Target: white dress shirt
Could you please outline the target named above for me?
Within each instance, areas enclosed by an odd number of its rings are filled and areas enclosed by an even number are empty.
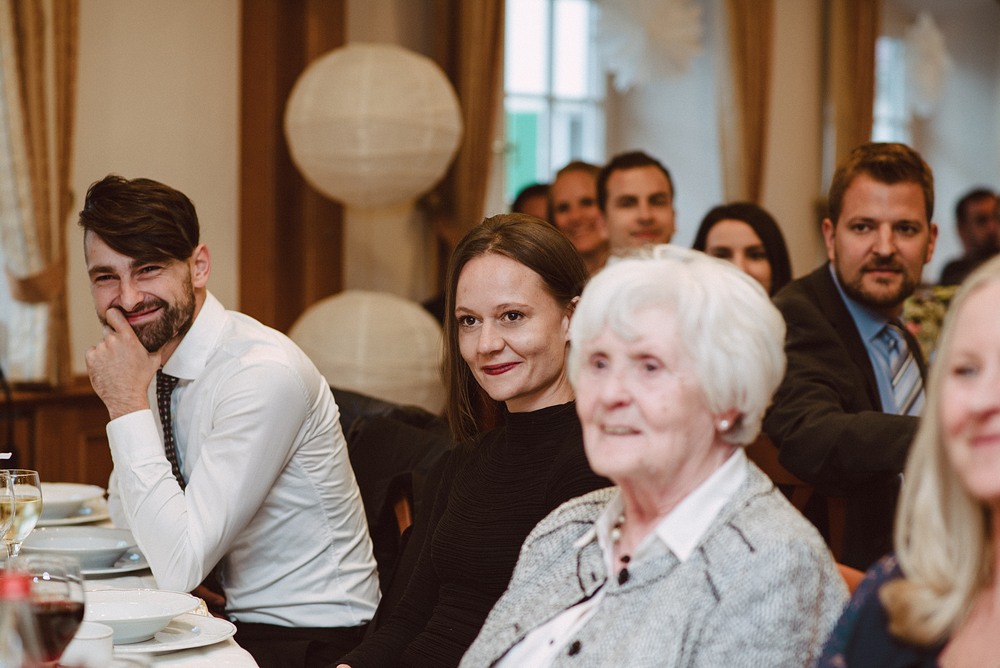
[[[114,523],[131,529],[161,588],[188,592],[200,583],[216,564],[227,600],[227,614],[237,621],[303,627],[354,627],[371,620],[379,598],[377,575],[361,499],[339,422],[339,412],[327,383],[308,358],[287,337],[242,314],[226,310],[210,293],[193,324],[162,370],[180,379],[172,399],[173,431],[187,491],[181,491],[165,455],[159,418],[155,410],[136,411],[111,421],[107,428],[115,468],[109,483],[109,505]],[[156,405],[155,378],[148,390],[151,407]]]
[[[686,561],[701,540],[718,513],[747,478],[747,458],[742,448],[738,448],[723,464],[679,503],[642,541],[630,557],[630,566],[659,551],[669,550],[682,562]],[[523,666],[538,668],[551,665],[568,641],[589,621],[600,605],[607,590],[605,586],[590,598],[568,609],[530,632],[497,663],[498,668],[513,668]],[[594,526],[577,541],[578,549],[596,539],[601,547],[608,573],[614,575],[619,569],[614,559],[613,529],[623,511],[622,497],[617,492],[595,521]]]

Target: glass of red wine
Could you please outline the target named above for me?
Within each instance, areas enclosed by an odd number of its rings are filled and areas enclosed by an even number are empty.
[[[79,562],[74,557],[53,555],[22,555],[16,561],[15,569],[29,574],[32,580],[31,595],[31,605],[38,626],[41,643],[47,665],[55,666],[83,620],[84,610],[84,595],[83,582]]]

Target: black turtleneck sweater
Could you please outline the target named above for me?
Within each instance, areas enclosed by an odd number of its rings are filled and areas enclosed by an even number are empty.
[[[508,413],[505,425],[482,435],[471,445],[454,451],[436,496],[434,512],[437,526],[422,549],[403,598],[385,625],[341,661],[357,668],[395,666],[456,666],[477,635],[491,608],[508,586],[524,538],[539,521],[566,500],[612,484],[591,471],[584,455],[581,430],[573,402],[528,413]]]

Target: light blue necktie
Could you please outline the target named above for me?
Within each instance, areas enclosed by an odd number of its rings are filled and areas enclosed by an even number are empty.
[[[895,403],[895,413],[901,415],[918,415],[923,405],[924,395],[922,378],[918,364],[899,323],[891,320],[877,336],[883,346],[891,377],[892,392]]]

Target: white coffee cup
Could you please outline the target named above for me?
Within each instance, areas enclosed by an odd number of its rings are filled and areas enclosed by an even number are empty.
[[[85,668],[105,668],[112,663],[113,653],[113,629],[106,625],[89,621],[83,621],[59,661],[61,665]]]

